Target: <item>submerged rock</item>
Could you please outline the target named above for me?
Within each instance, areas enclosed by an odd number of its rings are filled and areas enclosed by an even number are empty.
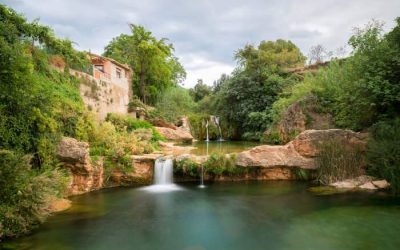
[[[53,198],[49,200],[49,204],[47,209],[49,213],[55,213],[63,211],[69,209],[71,206],[71,201],[67,199],[61,199]]]
[[[385,180],[373,180],[374,178],[370,176],[364,175],[362,175],[362,176],[333,183],[332,182],[329,186],[339,189],[360,189],[371,190],[384,189],[389,187],[389,183]]]

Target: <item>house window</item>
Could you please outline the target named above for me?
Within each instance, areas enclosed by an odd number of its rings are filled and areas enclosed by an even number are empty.
[[[121,78],[121,69],[117,68],[116,70],[116,74],[117,78]]]
[[[104,73],[104,65],[94,65],[95,68],[100,71]]]

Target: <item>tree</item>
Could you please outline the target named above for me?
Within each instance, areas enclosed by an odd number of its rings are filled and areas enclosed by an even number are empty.
[[[256,48],[252,45],[246,45],[243,49],[239,49],[236,54],[235,57],[239,64],[241,66],[246,70],[254,73],[259,74],[263,72],[267,74],[276,73],[284,68],[299,66],[303,66],[306,59],[297,46],[290,41],[286,41],[281,39],[275,41],[262,41]]]
[[[221,75],[219,79],[213,82],[213,86],[212,89],[214,93],[218,92],[221,88],[222,85],[229,79],[229,75],[228,75],[224,73],[224,74]]]
[[[169,87],[177,84],[185,79],[186,74],[182,66],[173,54],[174,50],[172,44],[168,44],[165,38],[159,39],[155,38],[150,31],[146,30],[143,26],[130,24],[131,31],[131,35],[122,34],[111,41],[105,48],[104,56],[110,57],[116,60],[130,65],[134,72],[133,83],[139,93],[141,100],[145,103],[154,103],[158,94]]]
[[[204,84],[202,79],[198,79],[197,83],[193,88],[189,90],[190,95],[191,95],[195,102],[197,102],[201,100],[205,97],[211,94],[212,90],[211,89],[208,85]]]
[[[310,51],[308,56],[309,62],[309,64],[316,64],[324,62],[324,61],[326,58],[328,53],[324,47],[322,45],[318,44],[319,45],[313,46],[310,49]]]

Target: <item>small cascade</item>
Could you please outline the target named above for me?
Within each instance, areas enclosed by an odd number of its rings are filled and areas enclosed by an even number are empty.
[[[200,179],[201,177],[200,182],[199,188],[205,188],[206,186],[204,184],[204,167],[202,163],[201,166],[201,172]]]
[[[221,128],[220,125],[220,117],[216,116],[212,116],[214,122],[218,128],[219,132],[219,141],[223,141]]]
[[[205,124],[206,128],[206,140],[208,143],[209,139],[209,130],[208,129],[209,125],[209,121],[207,119],[206,121],[206,126]]]
[[[160,158],[156,159],[154,167],[154,176],[153,185],[144,188],[142,189],[148,191],[153,192],[166,192],[180,190],[181,188],[173,183],[173,160],[164,158]]]
[[[172,159],[167,159],[159,158],[155,160],[154,173],[154,184],[157,185],[165,185],[172,184],[173,182],[173,163]]]

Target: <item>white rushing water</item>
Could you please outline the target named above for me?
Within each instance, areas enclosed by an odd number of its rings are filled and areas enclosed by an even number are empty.
[[[206,140],[208,143],[209,139],[209,134],[208,130],[209,122],[210,121],[206,120],[206,126],[205,124],[206,128]]]
[[[154,192],[166,192],[180,190],[179,186],[178,186],[173,183],[173,160],[171,159],[159,158],[155,160],[154,173],[154,184],[150,186],[143,188],[144,190]]]
[[[217,125],[219,133],[219,141],[223,141],[221,128],[220,123],[220,117],[216,116],[212,116],[215,124]]]

